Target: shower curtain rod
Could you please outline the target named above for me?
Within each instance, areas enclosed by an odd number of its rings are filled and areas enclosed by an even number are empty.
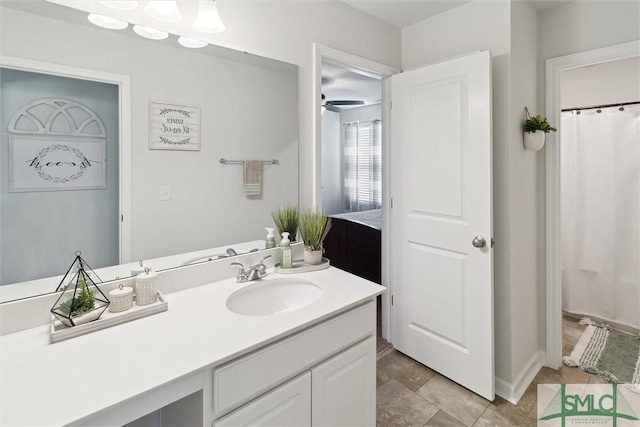
[[[634,102],[629,102],[610,104],[593,106],[585,107],[578,107],[562,109],[561,111],[563,112],[574,111],[579,111],[591,109],[598,109],[612,107],[621,107],[629,105],[633,105],[640,104],[640,101],[636,101]]]

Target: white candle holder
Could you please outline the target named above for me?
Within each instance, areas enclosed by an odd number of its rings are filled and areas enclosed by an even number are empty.
[[[147,266],[144,273],[138,275],[135,280],[136,286],[136,301],[137,305],[141,306],[155,303],[157,300],[158,294],[155,282],[158,276],[157,272],[152,272]]]
[[[110,299],[109,311],[114,313],[119,312],[125,311],[129,309],[133,306],[133,288],[129,287],[124,287],[121,283],[118,288],[113,290],[109,292],[109,301]]]

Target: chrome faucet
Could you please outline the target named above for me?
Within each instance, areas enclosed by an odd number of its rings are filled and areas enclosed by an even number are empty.
[[[236,278],[236,283],[242,283],[262,278],[267,275],[267,268],[264,262],[266,259],[271,258],[271,254],[262,259],[259,263],[248,267],[241,263],[237,262],[233,262],[229,265],[234,266],[239,266],[238,272]]]

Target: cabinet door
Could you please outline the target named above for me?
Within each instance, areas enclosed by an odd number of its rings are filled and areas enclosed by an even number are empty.
[[[371,337],[332,358],[312,369],[312,425],[317,426],[372,426],[376,424],[376,389],[375,368],[376,364],[375,345],[375,338]]]
[[[214,422],[214,427],[233,426],[271,426],[275,427],[286,426],[311,426],[311,375],[309,371],[302,375],[247,404],[223,418]]]

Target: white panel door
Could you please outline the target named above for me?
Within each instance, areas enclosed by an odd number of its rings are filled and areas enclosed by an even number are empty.
[[[222,419],[214,422],[214,427],[238,426],[265,426],[277,427],[292,426],[311,426],[311,373],[307,372],[302,375],[238,409]]]
[[[491,77],[489,52],[481,52],[396,75],[391,78],[390,194],[392,199],[390,228],[392,305],[392,341],[397,349],[491,401],[494,397],[492,237],[491,150]]]
[[[376,422],[376,342],[373,336],[312,369],[312,426],[374,426]]]

